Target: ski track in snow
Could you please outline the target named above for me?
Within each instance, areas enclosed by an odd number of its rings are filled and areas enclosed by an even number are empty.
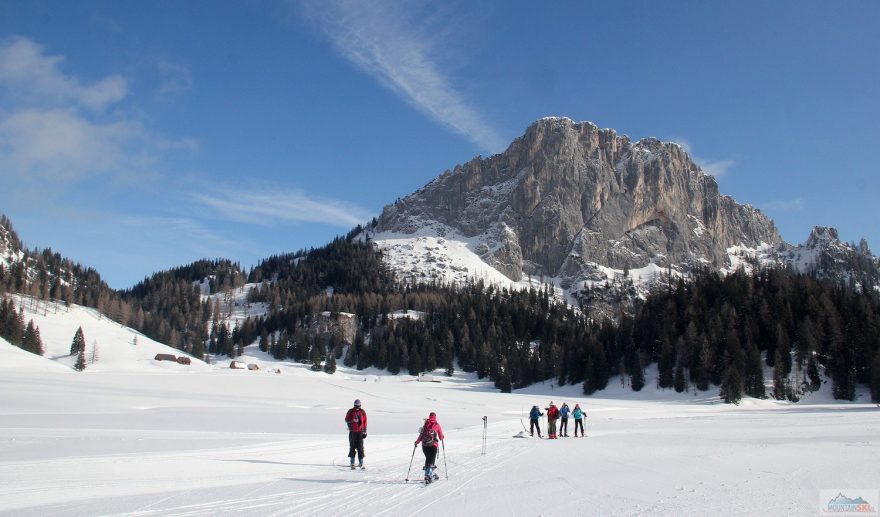
[[[413,516],[428,512],[452,515],[568,516],[573,515],[811,515],[819,512],[819,490],[834,488],[878,488],[880,410],[873,404],[832,402],[829,383],[797,404],[782,401],[745,399],[739,407],[721,404],[716,391],[700,393],[646,389],[636,394],[618,380],[589,398],[582,395],[580,385],[560,387],[546,382],[505,395],[470,374],[458,372],[450,378],[437,371],[439,383],[417,382],[413,376],[339,368],[335,375],[309,371],[308,365],[273,361],[282,374],[230,370],[218,364],[192,367],[152,360],[155,353],[174,351],[83,309],[34,304],[27,316],[37,318],[50,359],[31,355],[0,340],[0,516],[74,516],[235,515],[258,516]],[[585,407],[587,438],[517,439],[532,403],[544,407],[552,400]],[[365,472],[346,470],[348,443],[342,416],[355,397],[363,400],[370,421]],[[422,452],[412,444],[427,412],[436,411],[447,438],[436,462],[442,479],[425,487],[421,481]],[[72,333],[82,325],[88,343],[99,342],[101,359],[81,373],[72,371],[68,352]],[[246,361],[270,363],[268,356],[250,347]],[[488,419],[486,454],[481,456],[484,414]],[[656,384],[656,367],[646,369],[647,386]]]

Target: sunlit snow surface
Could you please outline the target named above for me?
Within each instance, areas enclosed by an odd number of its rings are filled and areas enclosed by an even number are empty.
[[[825,388],[798,404],[747,399],[738,407],[721,404],[714,392],[678,394],[654,389],[656,370],[648,370],[648,388],[636,394],[617,380],[595,396],[583,397],[578,386],[538,385],[506,395],[469,375],[436,373],[437,382],[416,382],[414,377],[340,368],[335,375],[312,372],[304,365],[276,361],[250,346],[242,362],[262,364],[261,371],[229,370],[224,363],[186,366],[150,359],[158,350],[176,352],[142,336],[132,345],[135,333],[78,306],[58,312],[37,306],[25,316],[36,320],[50,356],[67,353],[75,329],[82,325],[87,343],[98,342],[99,358],[82,373],[71,370],[69,360],[40,358],[0,341],[0,515],[313,515],[330,516],[419,515],[426,511],[441,515],[810,515],[818,513],[820,489],[876,487],[880,409],[869,403],[832,403]],[[545,408],[551,400],[587,409],[587,438],[563,438],[555,441],[516,437],[532,404]],[[427,412],[436,411],[446,433],[445,448],[437,458],[442,480],[425,488],[419,485],[421,454],[412,444]],[[355,398],[361,399],[369,416],[366,471],[347,470],[347,436],[342,417]],[[487,416],[486,452],[483,456],[483,416]]]

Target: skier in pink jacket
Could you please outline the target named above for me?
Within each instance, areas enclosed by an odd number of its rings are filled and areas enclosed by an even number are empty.
[[[442,429],[436,418],[436,413],[431,412],[427,420],[426,419],[417,439],[414,445],[422,444],[422,449],[425,456],[425,464],[424,468],[425,474],[425,484],[440,478],[434,471],[436,458],[440,442],[445,439]]]

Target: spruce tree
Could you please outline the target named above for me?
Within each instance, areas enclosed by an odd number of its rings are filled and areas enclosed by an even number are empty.
[[[202,340],[197,338],[193,343],[192,348],[190,353],[195,357],[200,360],[204,361],[205,357],[205,344]]]
[[[761,399],[766,398],[766,389],[764,383],[764,372],[763,368],[764,362],[762,361],[760,353],[756,345],[753,342],[746,353],[744,383],[744,393],[752,397]]]
[[[773,389],[773,397],[778,400],[782,400],[787,397],[788,389],[788,379],[785,371],[786,367],[781,350],[776,348],[776,356],[774,362],[774,371],[773,378],[774,382]]]
[[[310,361],[312,365],[311,368],[314,371],[321,371],[323,367],[322,366],[322,353],[321,349],[322,345],[316,338],[312,344],[310,355]]]
[[[336,359],[334,354],[329,353],[326,361],[323,367],[323,371],[326,373],[331,374],[335,373],[336,369]]]
[[[681,359],[676,364],[674,372],[673,386],[676,392],[680,393],[684,392],[687,388],[687,382]]]
[[[267,331],[264,327],[261,331],[259,341],[259,349],[264,352],[269,352],[269,344]]]
[[[812,354],[807,361],[807,377],[809,381],[809,387],[810,391],[817,391],[821,387],[822,381],[819,372],[817,362],[814,356]]]
[[[39,327],[35,327],[35,353],[41,356],[45,355],[45,348],[41,338]]]
[[[673,345],[670,340],[664,339],[661,347],[661,351],[658,366],[658,384],[660,388],[668,388],[673,387],[675,374],[675,357]]]
[[[641,391],[645,385],[644,369],[640,353],[637,350],[634,354],[633,369],[631,376],[631,387],[633,391]]]
[[[698,366],[696,370],[695,380],[697,389],[701,391],[708,391],[711,376],[712,362],[712,354],[711,349],[704,339],[699,350]]]
[[[86,360],[85,351],[86,350],[82,349],[77,352],[77,359],[74,368],[77,371],[83,371],[86,367],[87,363]]]
[[[83,332],[80,326],[74,335],[70,349],[70,355],[78,354],[85,351],[86,344]]]
[[[21,348],[37,355],[42,355],[41,351],[42,345],[40,342],[38,331],[35,326],[33,320],[29,320],[28,324],[24,332],[21,343]]]
[[[872,374],[871,381],[871,389],[872,401],[876,403],[880,403],[880,349],[879,348],[875,354],[873,363],[871,367]]]
[[[731,362],[726,372],[720,391],[720,396],[724,399],[726,403],[733,404],[738,404],[742,398],[743,390],[742,379],[735,363]]]

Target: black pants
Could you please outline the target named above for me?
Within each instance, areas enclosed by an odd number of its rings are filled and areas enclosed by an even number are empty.
[[[583,420],[581,419],[575,419],[575,428],[574,433],[575,431],[575,436],[577,436],[577,431],[580,426],[580,428],[582,437],[584,435],[584,431]]]
[[[530,434],[534,435],[534,431],[537,429],[538,434],[540,437],[541,433],[539,421],[538,419],[530,419]]]
[[[438,450],[438,447],[433,445],[423,445],[422,449],[425,456],[425,468],[434,466]]]
[[[562,417],[560,427],[559,434],[564,436],[567,435],[567,428],[568,418],[566,417]]]
[[[355,453],[357,452],[359,463],[362,463],[365,456],[363,442],[363,433],[359,431],[350,431],[349,436],[349,440],[350,450],[348,456],[352,461],[355,457]]]

